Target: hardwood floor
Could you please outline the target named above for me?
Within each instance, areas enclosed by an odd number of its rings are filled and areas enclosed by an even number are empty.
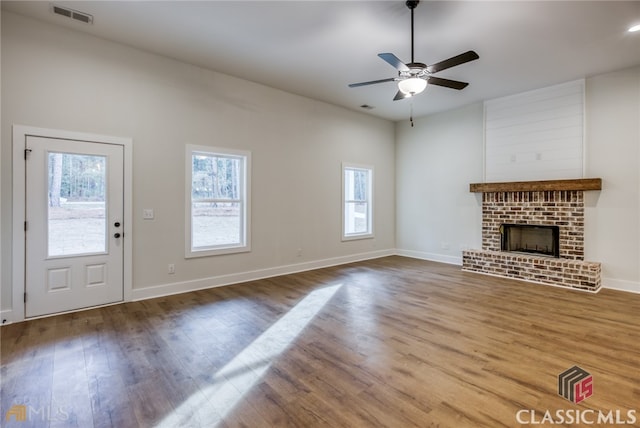
[[[459,267],[399,257],[386,258],[168,297],[125,304],[25,322],[1,327],[2,422],[5,427],[316,427],[512,427],[543,420],[545,410],[564,417],[582,415],[578,422],[597,420],[599,412],[617,411],[628,426],[640,426],[640,295],[604,290],[597,295],[462,272]],[[577,405],[558,395],[558,374],[577,364],[593,376],[593,395]],[[27,421],[5,420],[12,405],[26,405]],[[588,426],[583,424],[557,424],[553,426]],[[615,426],[597,423],[589,426]]]

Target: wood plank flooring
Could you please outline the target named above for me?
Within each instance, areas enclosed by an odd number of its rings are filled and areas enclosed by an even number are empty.
[[[399,257],[384,258],[208,290],[102,308],[9,325],[1,328],[1,425],[7,427],[423,427],[513,427],[544,416],[544,411],[587,411],[589,421],[599,412],[619,411],[627,423],[627,412],[634,409],[637,421],[626,426],[640,426],[640,295],[606,290],[592,294],[462,272],[459,267]],[[557,394],[558,374],[576,364],[593,375],[593,395],[576,405]],[[25,405],[27,421],[5,420],[12,405]],[[567,423],[553,426],[587,426]]]

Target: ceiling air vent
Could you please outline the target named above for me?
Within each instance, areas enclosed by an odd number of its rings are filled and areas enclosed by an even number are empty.
[[[93,16],[89,14],[72,9],[58,5],[52,4],[51,7],[51,11],[56,14],[78,21],[87,24],[93,24]]]

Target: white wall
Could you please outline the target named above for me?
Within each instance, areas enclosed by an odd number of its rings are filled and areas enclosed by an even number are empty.
[[[133,213],[133,285],[134,291],[167,284],[171,285],[146,294],[205,285],[212,278],[249,272],[269,274],[279,267],[294,265],[302,267],[376,255],[394,249],[394,123],[241,80],[7,12],[2,14],[2,272],[2,310],[11,308],[11,239],[11,134],[11,125],[17,124],[133,138]],[[185,144],[207,145],[251,150],[253,164],[252,249],[250,253],[185,260],[184,255],[184,162]],[[341,242],[341,164],[345,161],[375,166],[375,239]],[[154,208],[155,221],[142,220],[142,208]],[[167,275],[168,263],[176,263],[176,275]]]
[[[413,128],[406,122],[398,122],[396,126],[396,190],[397,206],[396,243],[400,253],[411,256],[457,264],[461,264],[461,248],[479,248],[481,244],[481,201],[479,194],[469,193],[469,183],[482,182],[483,172],[483,106],[479,103],[455,110],[417,119]]]
[[[459,263],[461,246],[481,247],[481,199],[469,192],[468,183],[482,182],[482,128],[483,114],[481,106],[470,106],[464,108],[420,119],[412,129],[405,123],[398,123],[396,133],[397,208],[397,233],[396,244],[399,252],[435,260]],[[585,176],[603,178],[602,192],[586,192],[585,227],[585,259],[602,263],[604,287],[640,292],[640,67],[592,77],[586,80]],[[462,231],[455,232],[453,228],[460,224]],[[449,244],[449,250],[443,249],[443,243]]]
[[[603,286],[640,292],[640,83],[640,67],[588,78],[586,82],[586,176],[603,178],[602,192],[586,192],[585,227],[585,259],[602,262]]]
[[[485,182],[493,182],[523,181],[583,178],[584,168],[584,79],[579,80],[486,101],[484,114],[485,118]]]

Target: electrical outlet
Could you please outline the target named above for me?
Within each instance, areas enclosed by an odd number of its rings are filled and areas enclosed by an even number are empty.
[[[151,220],[154,219],[154,210],[152,209],[143,209],[143,219],[147,220]]]
[[[297,251],[297,257],[301,257],[302,255],[303,250],[300,248],[298,248]]]
[[[175,274],[175,264],[169,264],[168,267],[168,274]]]

